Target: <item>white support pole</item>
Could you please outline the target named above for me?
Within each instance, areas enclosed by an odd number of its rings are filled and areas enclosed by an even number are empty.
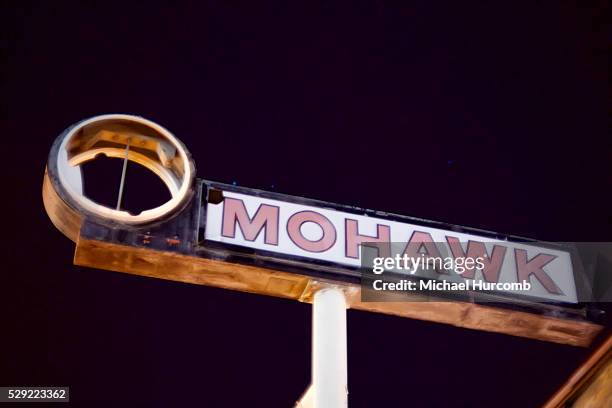
[[[346,300],[342,290],[334,288],[324,288],[315,293],[313,304],[312,345],[312,385],[314,408],[344,408],[348,406],[347,393],[347,336],[346,313]]]
[[[313,400],[314,396],[312,395],[314,394],[313,387],[310,385],[301,397],[299,401],[297,401],[294,407],[295,408],[313,408],[314,401]]]

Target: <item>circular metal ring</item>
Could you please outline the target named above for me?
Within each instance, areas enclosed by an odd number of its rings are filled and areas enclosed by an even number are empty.
[[[131,225],[141,225],[168,218],[184,207],[193,193],[193,182],[195,175],[195,166],[190,154],[182,143],[171,133],[160,125],[141,117],[122,114],[111,114],[92,117],[82,121],[65,130],[56,140],[49,155],[43,188],[43,196],[47,211],[58,228],[66,233],[57,223],[52,214],[57,212],[58,203],[53,202],[54,198],[64,202],[76,216],[93,217],[99,220]],[[95,158],[100,155],[115,158],[122,158],[142,165],[157,175],[167,187],[171,196],[170,200],[159,206],[136,214],[117,208],[111,208],[97,203],[84,195],[81,169],[80,165]]]

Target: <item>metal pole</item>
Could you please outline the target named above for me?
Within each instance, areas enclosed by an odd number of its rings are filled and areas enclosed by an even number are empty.
[[[346,314],[346,300],[344,294],[340,289],[332,288],[326,288],[318,291],[314,296],[313,306],[312,349],[312,381],[314,408],[344,408],[348,406],[347,393],[347,337]]]
[[[126,171],[129,158],[129,156],[130,140],[128,139],[125,151],[124,159],[123,163],[122,172],[119,190],[117,202],[116,206],[116,210],[120,210],[120,209],[123,193],[125,181]]]

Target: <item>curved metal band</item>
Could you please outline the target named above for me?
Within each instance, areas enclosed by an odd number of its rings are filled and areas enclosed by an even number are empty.
[[[48,161],[43,184],[43,199],[47,213],[57,227],[72,240],[76,240],[81,223],[84,218],[93,218],[100,222],[128,225],[142,225],[169,218],[183,208],[193,194],[193,181],[195,177],[195,165],[187,149],[177,138],[164,128],[157,124],[141,117],[121,114],[112,114],[93,117],[77,123],[62,133],[53,144]],[[101,155],[117,158],[126,158],[126,150],[128,160],[142,165],[157,175],[167,187],[171,195],[171,199],[160,206],[134,214],[127,211],[110,208],[94,202],[83,194],[82,177],[80,165]]]

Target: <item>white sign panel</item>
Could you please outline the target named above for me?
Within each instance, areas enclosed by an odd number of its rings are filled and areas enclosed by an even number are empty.
[[[503,241],[471,234],[462,233],[329,209],[224,191],[224,199],[218,204],[207,203],[205,239],[282,254],[326,261],[336,264],[357,267],[361,266],[359,245],[363,242],[382,242],[406,243],[406,253],[424,247],[431,253],[442,245],[445,252],[455,257],[484,257],[484,268],[474,268],[460,275],[462,279],[474,282],[512,283],[529,282],[531,287],[528,293],[520,293],[544,300],[577,303],[577,298],[570,252],[519,243]],[[519,293],[512,290],[505,290],[509,293]]]

